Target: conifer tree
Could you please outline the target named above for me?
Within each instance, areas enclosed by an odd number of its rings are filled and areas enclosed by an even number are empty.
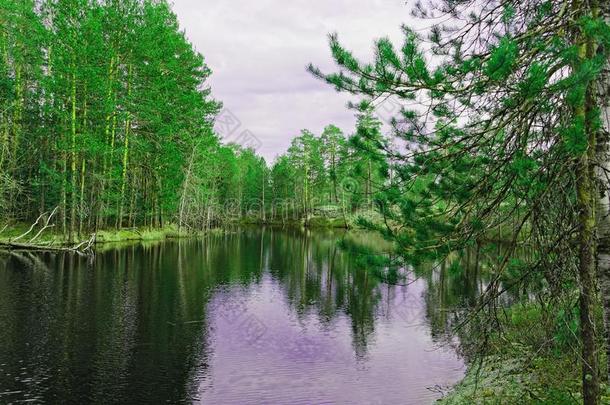
[[[339,155],[341,147],[344,145],[345,141],[344,135],[340,129],[332,124],[325,127],[321,137],[321,149],[325,163],[331,187],[329,194],[330,196],[329,200],[334,203],[338,203],[338,177]]]
[[[418,3],[414,11],[419,17],[444,21],[432,27],[425,38],[407,26],[403,27],[404,41],[398,51],[388,39],[377,40],[374,62],[362,63],[340,44],[336,35],[330,37],[331,51],[341,71],[327,75],[310,65],[311,72],[341,90],[362,96],[371,102],[393,95],[405,105],[393,125],[405,148],[378,147],[394,165],[397,178],[377,199],[388,226],[370,225],[398,243],[409,262],[434,259],[478,241],[500,228],[511,228],[510,243],[477,310],[489,312],[492,321],[480,324],[493,331],[493,302],[506,288],[499,281],[508,268],[518,266],[524,283],[534,271],[544,274],[551,289],[562,290],[560,284],[573,277],[579,283],[579,296],[583,397],[587,405],[599,402],[599,387],[593,307],[595,300],[596,204],[607,212],[607,180],[595,170],[607,166],[607,126],[601,119],[598,88],[608,89],[601,72],[607,71],[610,41],[606,2],[529,0],[525,1],[441,1],[438,5]],[[514,253],[519,241],[528,241],[539,254],[532,260],[519,262]],[[426,58],[424,50],[433,51],[434,57]],[[598,227],[597,232],[605,237],[608,231]],[[598,254],[608,249],[597,244]],[[416,185],[421,192],[411,193]],[[598,205],[598,195],[604,196]]]

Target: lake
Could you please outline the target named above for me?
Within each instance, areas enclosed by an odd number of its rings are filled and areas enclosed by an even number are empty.
[[[454,349],[455,341],[445,335],[450,315],[443,302],[463,293],[464,288],[449,292],[444,273],[423,277],[412,276],[397,285],[384,283],[353,251],[340,248],[338,241],[348,238],[367,244],[382,245],[373,234],[261,228],[184,240],[101,247],[94,259],[71,254],[14,252],[0,255],[0,403],[22,402],[73,403],[162,403],[259,404],[430,404],[464,375],[464,362]]]

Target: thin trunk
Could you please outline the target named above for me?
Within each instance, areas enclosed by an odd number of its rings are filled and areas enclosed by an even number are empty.
[[[85,185],[86,165],[86,161],[83,155],[81,159],[81,170],[80,177],[81,175],[80,190],[79,213],[79,219],[78,234],[82,236],[83,230],[84,206]]]
[[[131,116],[128,111],[125,126],[125,133],[124,146],[122,166],[123,167],[122,174],[121,192],[120,194],[119,207],[116,227],[120,229],[122,225],[123,208],[126,190],[126,184],[128,168],[129,154],[129,139],[131,123]],[[128,101],[131,95],[131,85],[132,67],[131,63],[129,66],[127,93]]]
[[[610,63],[607,63],[602,73],[597,87],[598,93],[598,104],[601,110],[602,130],[597,134],[596,151],[596,173],[597,183],[601,190],[597,194],[598,198],[597,205],[597,235],[598,239],[597,250],[597,259],[598,275],[601,285],[604,314],[604,321],[606,332],[606,359],[607,363],[606,376],[607,381],[610,385],[610,181],[608,177],[610,170]],[[604,2],[601,12],[605,22],[610,23],[610,6],[609,2]]]
[[[334,200],[335,204],[338,202],[337,187],[336,162],[336,155],[335,146],[333,146],[332,155],[331,154],[332,164],[331,163],[332,171],[332,178],[333,184]]]
[[[0,174],[2,173],[4,166],[5,161],[8,157],[9,153],[9,121],[8,114],[5,110],[2,113],[2,143],[0,146]],[[7,44],[8,40],[8,36],[5,31],[3,37],[4,38],[3,45],[3,58],[6,71],[2,73],[6,77],[8,77],[9,66],[8,49]]]
[[[131,192],[131,196],[128,221],[128,226],[133,227],[135,227],[135,217],[136,197],[136,192]],[[134,191],[136,187],[135,183],[135,179],[133,182],[132,188]]]
[[[371,180],[372,173],[371,162],[369,159],[368,163],[368,167],[367,186],[367,204],[369,209],[372,209],[372,178]]]
[[[16,97],[13,118],[13,130],[11,171],[13,172],[17,167],[17,156],[19,147],[21,131],[24,100],[24,95],[22,73],[22,66],[16,63],[15,72],[15,79]]]
[[[304,189],[304,207],[305,221],[305,225],[307,225],[309,221],[309,213],[308,209],[309,195],[308,179],[309,173],[309,167],[306,163],[305,168]]]
[[[108,179],[108,169],[112,164],[112,160],[108,163],[108,155],[105,151],[103,159],[103,163],[101,185],[101,189],[99,195],[100,206],[97,215],[97,222],[99,226],[101,224],[102,216],[105,209],[105,200],[104,196]],[[104,134],[105,146],[110,145],[111,151],[111,155],[114,148],[114,130],[113,133],[113,137],[111,140],[110,135],[111,123],[114,124],[115,111],[114,104],[112,104],[112,108],[107,112],[105,119],[105,125]],[[113,99],[114,101],[113,93],[114,61],[114,57],[111,57],[108,75],[108,90],[106,98],[106,102],[109,106]]]
[[[184,218],[184,212],[186,204],[186,194],[192,171],[193,164],[196,151],[197,145],[195,145],[192,150],[183,185],[182,189],[182,193],[180,201],[179,222],[179,232],[183,231],[182,230]]]
[[[79,219],[78,234],[82,236],[83,230],[84,208],[85,183],[86,181],[85,177],[86,173],[86,157],[84,151],[81,154],[80,187],[79,210]],[[83,107],[83,115],[82,128],[81,133],[84,134],[86,133],[87,125],[87,88],[85,84],[83,94],[84,98]]]
[[[342,189],[342,199],[341,203],[343,220],[344,220],[344,225],[346,229],[348,228],[348,224],[346,215],[345,198],[345,193]]]
[[[263,168],[262,183],[262,208],[261,206],[262,214],[262,222],[264,223],[266,222],[265,211],[265,175],[264,170]]]
[[[77,186],[77,164],[76,141],[76,66],[74,55],[71,66],[72,72],[71,95],[71,142],[70,146],[71,156],[71,208],[70,219],[69,240],[73,241],[76,228],[76,216]]]
[[[67,233],[67,212],[66,214],[67,208],[67,155],[65,151],[62,154],[62,165],[61,169],[62,175],[61,203],[62,207],[62,234],[65,236]]]
[[[596,293],[595,284],[595,229],[594,182],[592,176],[592,167],[595,150],[595,135],[587,118],[593,108],[593,101],[592,92],[589,87],[584,104],[577,106],[574,112],[575,117],[585,123],[588,139],[588,150],[581,155],[577,162],[576,172],[577,176],[577,198],[580,225],[578,241],[579,282],[580,295],[579,299],[580,311],[580,332],[582,344],[582,378],[584,403],[594,405],[598,403],[599,397],[599,381],[595,339],[595,326],[593,318],[593,308]],[[583,61],[590,56],[591,48],[590,41],[584,41],[579,47],[579,60]]]
[[[580,298],[580,316],[582,348],[583,390],[584,404],[596,404],[599,393],[597,359],[595,351],[595,330],[592,310],[595,299],[595,282],[594,249],[594,235],[595,219],[594,212],[591,202],[592,188],[589,176],[589,163],[587,157],[582,157],[579,163],[579,184],[577,189],[581,228],[579,234],[579,264]]]
[[[153,219],[153,226],[154,228],[158,228],[159,227],[158,216],[159,207],[158,202],[158,197],[156,193],[155,196],[153,203],[153,209],[152,213]]]
[[[115,160],[114,159],[116,139],[117,118],[116,107],[112,117],[111,141],[110,148],[110,159],[109,164],[111,168]],[[102,216],[102,222],[105,227],[106,218]],[[108,198],[108,207],[111,203],[110,199],[110,195]],[[114,105],[116,106],[116,93],[114,99]]]

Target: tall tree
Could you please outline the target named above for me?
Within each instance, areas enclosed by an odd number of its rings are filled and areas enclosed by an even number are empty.
[[[435,258],[484,238],[491,231],[504,225],[512,230],[510,243],[478,308],[488,308],[504,290],[515,286],[500,286],[500,277],[513,261],[518,240],[528,240],[540,254],[536,259],[521,263],[525,275],[538,271],[544,274],[552,287],[575,275],[580,291],[579,298],[583,396],[585,403],[595,404],[600,400],[593,314],[595,287],[596,180],[595,168],[606,165],[604,154],[594,155],[604,139],[596,95],[602,72],[608,65],[610,30],[597,1],[500,1],[482,1],[442,1],[440,9],[418,3],[415,11],[422,17],[438,18],[441,13],[448,16],[446,23],[432,27],[428,36],[435,59],[427,60],[423,52],[422,40],[414,30],[404,27],[404,42],[398,53],[388,39],[377,40],[375,62],[363,63],[342,47],[335,36],[331,36],[331,50],[341,72],[327,75],[311,65],[310,70],[339,89],[370,98],[393,96],[403,101],[404,108],[394,122],[397,135],[405,142],[406,150],[380,148],[394,163],[398,180],[378,197],[388,226],[372,226],[397,242],[411,261]],[[426,186],[417,196],[409,192],[416,184]],[[432,181],[417,184],[422,175]],[[496,325],[493,321],[486,324],[490,330]]]
[[[345,144],[345,138],[341,130],[332,124],[325,127],[321,136],[321,148],[331,184],[330,196],[330,200],[335,203],[338,203],[338,172],[340,148]]]

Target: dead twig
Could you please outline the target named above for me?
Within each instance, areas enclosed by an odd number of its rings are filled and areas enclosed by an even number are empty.
[[[53,224],[49,225],[49,223],[57,211],[58,207],[58,205],[51,213],[47,219],[46,220],[44,225],[34,237],[30,239],[29,243],[33,243],[46,229],[56,226]]]
[[[93,233],[89,239],[82,242],[72,248],[70,250],[86,252],[91,250],[92,247],[95,242],[96,238],[96,233]],[[80,250],[81,246],[85,246],[84,249]]]
[[[20,235],[15,238],[11,239],[12,242],[18,241],[19,240],[26,236],[37,226],[40,221],[46,214],[46,212],[45,212],[41,214],[26,232]]]

